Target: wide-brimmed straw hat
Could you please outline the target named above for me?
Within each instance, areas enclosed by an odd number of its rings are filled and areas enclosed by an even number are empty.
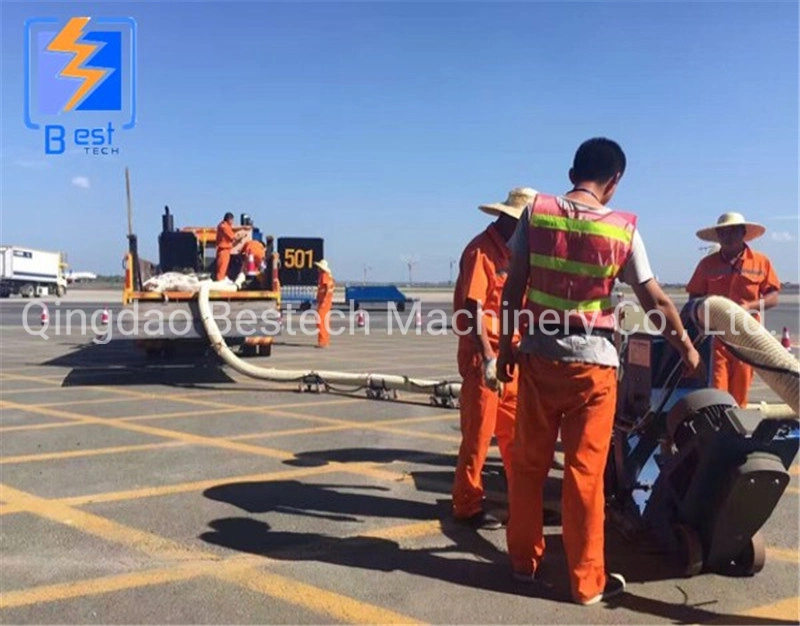
[[[314,265],[318,267],[321,270],[328,273],[331,273],[330,267],[325,259],[323,259],[319,261],[314,263]]]
[[[525,209],[535,198],[538,192],[532,188],[526,187],[511,189],[505,202],[480,205],[479,209],[488,214],[498,216],[502,214],[509,215],[515,219],[519,219]]]
[[[729,212],[721,215],[718,219],[716,225],[705,228],[697,231],[697,237],[705,241],[718,242],[717,229],[736,226],[744,226],[746,230],[744,240],[749,241],[757,238],[761,236],[766,232],[766,228],[760,224],[746,221],[742,214],[734,212]]]

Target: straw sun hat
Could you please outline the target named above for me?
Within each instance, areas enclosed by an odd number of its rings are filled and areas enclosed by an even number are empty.
[[[325,272],[330,273],[331,273],[330,267],[325,259],[323,259],[319,261],[314,263],[319,269]]]
[[[761,236],[767,231],[763,225],[746,221],[742,214],[734,212],[729,212],[721,215],[718,219],[716,225],[701,229],[695,234],[702,240],[712,242],[718,242],[717,228],[721,228],[737,226],[744,226],[746,230],[744,240],[749,241],[757,238]]]
[[[502,214],[508,215],[518,220],[525,209],[535,198],[538,192],[532,188],[526,187],[511,189],[505,202],[480,205],[479,209],[484,212],[491,215],[498,216]]]

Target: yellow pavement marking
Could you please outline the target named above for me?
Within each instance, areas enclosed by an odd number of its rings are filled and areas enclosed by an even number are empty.
[[[52,501],[46,500],[0,484],[0,493],[4,502],[22,505],[28,510],[56,522],[72,526],[82,531],[141,552],[159,560],[184,560],[182,567],[141,572],[4,593],[0,599],[0,608],[20,606],[119,590],[136,586],[143,586],[206,575],[221,579],[312,611],[350,623],[420,623],[412,618],[283,576],[255,568],[256,564],[270,562],[266,559],[258,560],[254,557],[223,559],[217,555],[187,548],[166,538],[125,526],[108,519]],[[407,528],[403,533],[413,532]]]
[[[0,401],[0,408],[10,408],[25,409],[31,412],[57,417],[82,421],[86,423],[99,424],[113,428],[157,436],[182,442],[187,444],[205,446],[284,460],[296,459],[295,454],[286,451],[216,438],[148,426],[131,422],[112,421],[49,408],[34,408],[12,402]],[[403,475],[371,467],[352,468],[352,472],[388,480],[403,480]],[[343,471],[351,471],[347,463],[332,462]]]
[[[800,488],[791,486],[787,486],[785,490],[785,493],[797,495],[798,494],[800,494]]]
[[[53,501],[46,500],[12,488],[0,483],[0,497],[9,504],[19,506],[29,512],[58,523],[74,527],[84,532],[118,544],[126,545],[154,558],[176,561],[197,560],[204,556],[197,551],[186,548],[178,543],[151,533],[128,527],[103,517]],[[218,558],[212,554],[204,558]]]
[[[66,427],[72,427],[80,425],[77,421],[61,421],[59,422],[53,422],[25,425],[4,426],[0,426],[0,432],[4,433],[9,432],[35,430],[48,429]]]
[[[219,568],[221,564],[204,561],[191,561],[182,565],[122,574],[50,585],[46,585],[14,591],[5,591],[0,597],[0,609],[4,609],[110,593],[124,590],[192,579],[209,574],[213,568]]]
[[[52,500],[68,506],[80,506],[91,504],[136,500],[144,498],[202,491],[221,485],[251,482],[273,482],[283,480],[288,480],[341,471],[337,466],[326,465],[278,471],[259,474],[233,476],[162,486],[85,495]]]
[[[197,409],[163,414],[124,416],[125,417],[102,418],[109,421],[140,421],[173,418],[199,416]],[[0,432],[9,432],[69,427],[73,427],[81,424],[73,420],[59,422],[25,425],[0,426]],[[227,405],[222,408],[202,411],[202,415],[219,415],[240,412],[265,412],[264,407],[253,407],[246,409],[242,406],[231,406]],[[102,403],[117,402],[121,400],[117,397],[92,401],[81,401],[62,403],[50,403],[30,405],[25,406],[30,409],[70,406],[76,404]],[[275,405],[274,409],[293,408],[303,406],[308,406],[308,403],[288,403],[286,404]],[[319,403],[318,405],[345,404],[356,400],[332,400]],[[172,396],[165,398],[177,402],[183,401],[177,396]]]
[[[796,564],[800,564],[800,553],[794,549],[767,547],[766,549],[767,557],[781,561],[791,562]]]
[[[183,441],[168,442],[99,448],[23,455],[4,457],[0,457],[0,464],[10,464],[75,458],[141,451],[186,445]],[[219,440],[237,441],[250,439],[273,438],[283,436],[302,435],[353,429],[362,424],[355,422],[347,422],[340,425],[251,433],[227,437],[221,436]],[[391,420],[390,423],[415,423],[423,421],[433,421],[445,419],[452,416],[431,416],[431,417]],[[374,427],[384,430],[415,435],[414,431],[393,430],[380,427]],[[445,436],[447,441],[452,441],[453,437]],[[427,437],[428,433],[419,433]],[[373,427],[367,424],[367,428]]]
[[[792,476],[796,476],[800,475],[800,464],[794,463],[796,464],[791,465],[788,471],[788,473]]]
[[[758,607],[739,613],[738,616],[755,617],[770,620],[784,620],[796,623],[800,623],[800,596],[779,601],[772,604]]]
[[[74,450],[58,452],[23,455],[4,457],[0,457],[0,464],[11,464],[86,457],[158,449],[186,445],[181,442],[168,441],[170,442],[165,442],[101,448],[92,449]]]
[[[87,423],[100,424],[112,428],[147,434],[175,440],[194,445],[208,446],[260,455],[283,460],[288,460],[294,458],[294,454],[284,451],[208,437],[138,424],[131,422],[110,421],[102,418],[97,418],[50,408],[35,408],[7,401],[0,401],[0,407],[21,409],[50,416],[83,421]]]
[[[321,614],[328,615],[344,623],[353,624],[418,624],[423,623],[401,614],[289,578],[266,571],[256,570],[243,570],[238,568],[222,571],[215,575],[220,579],[235,583],[241,586]]]

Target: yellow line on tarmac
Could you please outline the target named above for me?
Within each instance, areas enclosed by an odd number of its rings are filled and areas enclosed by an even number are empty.
[[[737,614],[743,617],[752,617],[761,618],[767,620],[783,620],[795,623],[800,623],[800,597],[794,597],[785,599],[768,605],[757,607]]]
[[[797,495],[798,494],[800,494],[800,488],[791,486],[787,486],[785,490],[785,493]]]
[[[179,441],[98,448],[13,456],[7,457],[0,457],[0,464],[9,464],[78,458],[182,446],[187,444]],[[220,437],[220,440],[236,441],[253,439],[310,434],[347,430],[366,425],[356,422],[347,422],[339,425],[262,432],[226,437]],[[452,416],[434,416],[432,417],[399,419],[389,421],[389,423],[411,423],[441,420]],[[427,437],[430,433],[418,433],[396,429],[390,429],[369,424],[366,428],[377,428],[414,436],[418,435]],[[193,415],[197,412],[189,412],[181,415]],[[455,439],[449,436],[443,436],[449,441]],[[79,425],[68,421],[67,424]]]
[[[72,427],[80,425],[80,423],[75,421],[62,421],[60,422],[55,422],[41,423],[28,425],[0,426],[0,432],[4,433],[7,432],[23,431],[48,429],[66,427]]]
[[[796,564],[800,563],[800,553],[796,550],[792,549],[768,547],[766,550],[767,557],[781,561],[791,562]]]
[[[329,591],[289,578],[266,571],[236,569],[224,570],[216,575],[220,579],[235,583],[241,586],[321,614],[326,614],[342,622],[350,624],[418,624],[422,623],[407,616],[336,593]]]
[[[5,609],[109,593],[130,589],[188,580],[210,574],[212,569],[220,567],[220,563],[204,561],[191,561],[182,565],[89,579],[36,587],[13,591],[5,591],[0,597],[0,609]]]
[[[226,477],[162,486],[86,495],[55,500],[52,501],[69,506],[81,506],[92,504],[114,502],[202,491],[221,485],[250,482],[271,482],[294,479],[340,471],[337,467],[327,465],[241,476]]]
[[[171,439],[192,445],[197,445],[251,454],[283,460],[290,460],[296,458],[295,454],[286,451],[216,438],[148,426],[131,422],[112,421],[49,408],[34,408],[11,402],[0,401],[0,408],[11,408],[26,409],[30,412],[108,426],[110,428],[135,432]],[[352,464],[333,462],[330,464],[337,466],[342,471],[374,477],[386,480],[401,480],[405,477],[399,474],[367,466],[352,467]]]
[[[197,560],[202,557],[218,559],[213,555],[203,555],[194,550],[189,549],[175,542],[151,533],[128,527],[97,515],[38,497],[0,484],[0,497],[9,504],[21,507],[30,512],[55,522],[77,528],[82,531],[108,541],[128,546],[154,558],[178,561]]]
[[[317,613],[349,623],[420,623],[404,615],[280,575],[258,569],[254,565],[270,561],[253,557],[234,557],[224,561],[216,555],[186,548],[168,539],[125,526],[102,517],[0,485],[3,500],[13,504],[19,504],[28,510],[44,517],[144,553],[154,558],[185,561],[181,567],[141,572],[4,593],[0,599],[0,608],[28,605],[90,595],[208,575],[227,581]],[[408,534],[414,531],[407,528],[393,533]]]
[[[796,476],[800,475],[800,464],[796,463],[795,463],[789,467],[788,473],[792,476]]]
[[[185,445],[181,442],[177,442],[170,441],[167,442],[111,447],[92,449],[75,450],[58,452],[35,454],[13,456],[0,458],[0,464],[10,464],[56,460],[113,454],[173,447]]]
[[[0,407],[7,408],[14,408],[50,416],[83,421],[89,423],[105,425],[111,428],[147,434],[180,441],[186,444],[208,446],[285,460],[294,458],[294,454],[284,451],[208,437],[175,431],[128,422],[111,421],[55,409],[26,407],[24,405],[10,402],[2,401]]]
[[[198,416],[197,409],[163,414],[129,416],[103,419],[109,421],[142,421],[172,418]],[[0,432],[10,432],[32,430],[37,430],[79,426],[79,422],[71,421],[53,422],[41,424],[0,426]],[[88,404],[116,402],[120,402],[118,396],[99,400],[69,402],[63,403],[58,402],[32,405],[26,405],[26,409],[60,407],[78,404]],[[253,407],[246,409],[241,406],[228,406],[224,408],[202,411],[202,415],[219,415],[240,412],[264,412],[264,407]],[[281,405],[276,405],[275,409],[292,408],[299,406],[307,406],[309,403],[289,403]],[[319,405],[342,404],[352,402],[353,400],[334,400],[321,403]],[[170,401],[181,402],[176,396],[172,396]]]

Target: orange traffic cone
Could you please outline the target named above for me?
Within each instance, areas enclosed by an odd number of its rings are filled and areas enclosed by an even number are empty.
[[[359,309],[357,312],[356,318],[357,326],[360,327],[364,327],[365,325],[365,315],[363,310]]]
[[[790,334],[788,328],[784,327],[781,341],[781,345],[788,351],[791,352],[792,347],[791,344]]]
[[[49,321],[48,312],[48,310],[46,306],[44,306],[40,317],[41,325],[47,325]]]
[[[258,276],[258,269],[255,262],[254,256],[251,252],[248,256],[246,270],[246,275],[249,277]]]

